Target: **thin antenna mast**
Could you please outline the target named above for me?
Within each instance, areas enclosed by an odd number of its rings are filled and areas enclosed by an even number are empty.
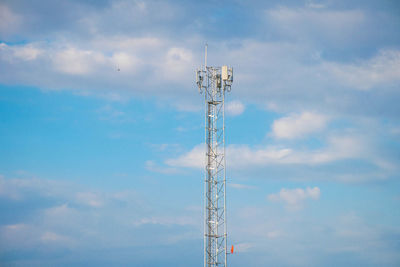
[[[206,156],[205,177],[204,200],[204,267],[227,267],[227,238],[226,215],[226,171],[225,148],[225,130],[224,111],[225,91],[230,92],[233,79],[233,69],[227,66],[217,67],[207,67],[207,50],[208,46],[206,43],[205,50],[205,63],[204,70],[198,69],[196,72],[196,82],[200,92],[205,94],[205,130]]]
[[[208,69],[207,68],[207,51],[208,45],[206,42],[205,49],[205,66],[204,70]]]

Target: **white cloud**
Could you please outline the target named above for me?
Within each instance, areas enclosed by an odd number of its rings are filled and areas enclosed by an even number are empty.
[[[42,213],[47,222],[55,223],[53,222],[55,222],[59,223],[69,218],[74,218],[78,215],[78,211],[74,208],[70,207],[68,203],[65,203],[60,205],[45,209]]]
[[[133,70],[134,66],[137,66],[139,63],[137,58],[133,55],[131,55],[125,52],[118,52],[112,55],[111,60],[118,70],[129,71]]]
[[[37,229],[31,225],[24,223],[20,223],[16,224],[8,224],[0,226],[0,237],[2,241],[0,244],[0,248],[5,249],[4,244],[7,244],[7,249],[24,248],[28,248],[34,244],[38,237]]]
[[[291,158],[288,158],[288,162],[297,163],[319,164],[331,162],[338,160],[347,159],[363,158],[368,157],[368,154],[365,154],[368,148],[368,142],[363,138],[359,136],[332,136],[328,138],[326,147],[322,149],[319,149],[311,151],[299,151],[293,154]]]
[[[302,207],[303,202],[307,199],[309,199],[318,200],[320,196],[320,189],[317,187],[312,188],[308,187],[305,190],[301,188],[292,189],[288,189],[282,188],[279,193],[273,194],[268,195],[268,200],[276,202],[285,202],[288,208],[291,209],[298,209]]]
[[[272,127],[272,135],[277,138],[288,139],[293,139],[303,137],[307,135],[324,129],[328,120],[326,116],[320,114],[309,112],[304,112],[300,114],[293,114],[279,119],[274,121]]]
[[[168,165],[176,167],[180,167],[199,168],[204,168],[205,160],[205,147],[204,143],[199,145],[195,146],[192,150],[185,154],[177,158],[173,159],[168,159],[164,162]]]
[[[43,53],[43,50],[38,47],[40,46],[36,44],[16,45],[8,45],[4,43],[0,43],[0,58],[2,58],[10,63],[15,63],[21,60],[24,61],[30,61],[34,60],[40,55]]]
[[[286,158],[290,156],[293,152],[293,150],[288,148],[269,147],[257,149],[252,149],[246,145],[229,145],[226,150],[226,156],[228,165],[234,168],[245,168],[250,167],[256,165],[263,165],[284,162]]]
[[[199,42],[195,38],[189,39],[184,43],[178,43],[174,40],[153,36],[144,38],[113,35],[108,39],[94,36],[85,43],[73,42],[67,43],[63,40],[55,40],[50,43],[39,43],[22,45],[1,44],[0,49],[0,60],[6,70],[0,73],[0,81],[9,84],[19,83],[37,86],[48,89],[72,88],[85,92],[89,95],[102,95],[108,98],[126,99],[134,95],[158,96],[167,97],[170,104],[182,110],[199,110],[198,96],[192,92],[196,90],[193,81],[193,69],[202,62],[200,53],[193,50],[193,44]],[[342,64],[315,59],[312,65],[303,63],[313,52],[307,46],[283,42],[265,42],[250,40],[240,40],[240,46],[233,48],[226,43],[215,49],[215,61],[227,62],[235,66],[239,66],[233,87],[238,96],[250,102],[263,104],[274,103],[274,110],[281,112],[290,112],[306,109],[343,112],[357,108],[365,109],[365,105],[361,105],[355,96],[337,93],[344,86],[362,87],[396,82],[397,68],[395,57],[396,51],[385,56],[376,56],[383,64],[387,58],[389,64],[387,70],[377,68],[378,78],[370,78],[376,76],[373,72],[369,72],[369,67],[363,67],[363,61]],[[226,105],[227,115],[239,115],[245,108],[242,102],[234,101]],[[350,72],[346,73],[339,72],[342,67]],[[373,65],[372,58],[366,65]],[[266,77],[261,83],[260,76]],[[352,67],[361,67],[357,71]],[[365,86],[358,83],[368,83]],[[262,58],[269,58],[267,62]]]
[[[315,3],[311,1],[307,1],[306,3],[306,7],[310,8],[319,9],[325,8],[325,5],[320,3]]]
[[[400,135],[400,127],[394,127],[390,130],[390,134],[396,135]]]
[[[109,38],[98,36],[91,42],[91,47],[93,47],[97,50],[101,50],[120,51],[132,53],[136,51],[140,51],[145,54],[152,53],[158,49],[162,49],[166,44],[166,40],[164,39],[153,37],[133,37],[122,35],[118,35],[116,36],[109,36]]]
[[[7,47],[13,51],[13,54],[15,58],[21,59],[26,61],[30,61],[34,60],[44,52],[42,49],[38,48],[38,45],[32,44],[26,44],[28,45],[14,46],[13,47],[7,46]]]
[[[47,89],[63,89],[68,88],[73,89],[84,95],[96,95],[111,99],[115,96],[119,99],[128,99],[133,95],[143,94],[148,95],[162,95],[171,98],[169,104],[184,110],[199,110],[200,105],[194,101],[186,100],[196,94],[187,92],[187,85],[192,82],[194,65],[194,56],[188,44],[182,43],[178,47],[174,41],[167,38],[150,37],[146,38],[119,36],[112,36],[108,39],[95,37],[83,43],[61,40],[55,40],[51,42],[31,43],[24,45],[17,45],[0,43],[0,61],[7,72],[0,72],[0,82],[5,83],[29,84]],[[177,101],[175,92],[181,92]],[[192,92],[196,92],[194,86]]]
[[[281,231],[277,230],[273,230],[275,231],[270,231],[266,233],[267,238],[271,239],[275,239],[283,235]]]
[[[236,252],[241,253],[246,252],[252,249],[253,247],[254,249],[255,244],[249,243],[239,243],[235,245],[234,246],[234,255],[235,253]]]
[[[203,51],[200,44],[203,38],[194,33],[175,31],[176,22],[181,24],[187,13],[184,6],[169,2],[137,1],[111,1],[106,7],[98,9],[91,5],[66,4],[67,7],[80,7],[72,16],[76,22],[52,25],[32,40],[50,40],[39,44],[15,45],[8,43],[10,47],[22,47],[16,51],[0,49],[0,63],[4,67],[0,75],[0,82],[10,84],[22,84],[48,89],[65,88],[88,91],[93,95],[117,96],[125,99],[136,95],[171,97],[176,99],[170,103],[185,110],[198,110],[197,106],[185,104],[197,97],[194,93],[193,70],[202,63]],[[305,8],[277,7],[266,11],[268,22],[277,32],[271,34],[272,40],[266,41],[257,37],[241,38],[233,40],[228,38],[223,42],[210,41],[210,51],[213,62],[224,62],[233,66],[237,69],[233,89],[240,99],[246,99],[246,103],[275,103],[279,111],[290,112],[307,109],[346,112],[358,107],[366,108],[356,96],[343,95],[340,91],[344,83],[360,88],[385,84],[385,80],[396,81],[398,65],[394,59],[397,51],[384,56],[378,55],[376,61],[345,61],[349,63],[324,62],[325,46],[319,47],[322,37],[330,41],[359,42],[353,38],[354,32],[361,32],[358,27],[372,23],[362,10],[326,9],[319,2],[308,1]],[[25,25],[26,35],[31,28],[41,28],[34,26],[51,24],[52,18],[44,14],[37,18],[41,24]],[[22,17],[29,19],[31,9],[14,5],[15,12],[27,12]],[[377,61],[383,67],[386,59],[389,63],[386,70],[369,71]],[[241,113],[241,104],[232,107],[232,115]],[[68,15],[60,17],[60,21],[71,19],[69,10],[65,10]],[[173,29],[179,36],[172,35],[163,32],[167,29]],[[61,29],[65,34],[60,34],[57,25],[69,24]],[[379,101],[381,107],[387,107],[385,99]],[[338,108],[337,104],[345,105],[348,109]],[[317,40],[311,46],[308,40]],[[157,10],[168,10],[168,12],[154,12]],[[8,60],[9,58],[26,60]],[[118,65],[122,71],[117,72]]]
[[[59,196],[63,195],[64,192],[71,189],[71,184],[63,182],[41,179],[36,178],[20,179],[6,179],[4,176],[0,175],[0,196],[10,199],[20,201],[25,199],[31,196],[31,194],[40,194],[44,196],[51,197],[56,195]]]
[[[323,9],[322,6],[318,6],[314,4],[309,4],[307,8],[294,8],[282,7],[266,10],[267,20],[272,24],[279,29],[281,34],[283,34],[300,39],[314,40],[317,38],[328,40],[336,43],[339,42],[346,42],[346,38],[350,37],[355,31],[361,27],[366,20],[366,16],[362,10],[335,10]]]
[[[257,166],[261,167],[273,164],[295,164],[318,165],[345,159],[363,159],[379,166],[384,166],[385,160],[374,156],[374,153],[370,153],[371,149],[367,139],[357,135],[344,135],[340,136],[331,136],[327,138],[326,145],[322,148],[311,150],[305,149],[301,150],[297,150],[289,148],[270,146],[258,148],[252,148],[247,145],[231,145],[227,146],[226,151],[227,165],[234,169],[247,169]],[[190,151],[176,158],[168,159],[164,162],[168,165],[175,167],[204,168],[205,156],[204,144],[196,146]]]
[[[230,101],[232,102],[227,102],[225,105],[225,111],[227,114],[228,115],[235,116],[239,115],[243,113],[245,109],[245,105],[242,102],[238,101]]]
[[[99,119],[105,121],[107,121],[115,123],[131,123],[135,121],[131,116],[124,111],[121,110],[114,107],[110,104],[107,104],[96,110],[96,111],[99,115]],[[110,96],[109,99],[111,98]]]
[[[10,207],[5,211],[13,215],[9,218],[18,218],[18,224],[12,223],[0,225],[0,240],[4,241],[0,246],[1,251],[6,252],[16,249],[34,249],[38,246],[42,246],[46,251],[54,245],[76,249],[94,247],[98,249],[126,246],[143,245],[143,236],[152,237],[148,244],[155,242],[162,244],[171,242],[172,235],[176,235],[175,229],[181,226],[187,226],[179,234],[185,235],[187,239],[197,239],[196,235],[190,235],[201,228],[201,213],[197,210],[184,209],[171,215],[171,209],[168,215],[163,215],[163,209],[157,211],[158,206],[151,206],[143,194],[140,198],[133,191],[103,192],[84,191],[80,189],[64,187],[64,182],[56,181],[51,184],[44,180],[36,179],[10,179],[0,178],[0,192],[13,190],[22,197],[8,201]],[[140,225],[151,224],[161,230],[155,235],[151,234],[152,230],[136,228]],[[27,208],[30,216],[25,215]],[[163,231],[164,227],[168,227],[168,230]],[[20,210],[21,206],[26,208]],[[112,232],[107,231],[114,228]],[[48,191],[59,193],[54,194]],[[169,232],[173,229],[174,233]],[[25,194],[28,190],[29,194]]]
[[[78,75],[82,75],[94,72],[99,64],[104,64],[106,60],[103,54],[95,51],[78,49],[73,47],[58,51],[54,54],[53,61],[54,67],[58,70],[67,74]]]
[[[179,172],[179,170],[175,168],[168,167],[164,167],[157,165],[154,161],[150,160],[149,160],[145,162],[145,168],[150,171],[164,174],[175,174]]]
[[[103,202],[103,198],[99,193],[89,192],[78,192],[76,195],[76,199],[78,202],[91,207],[95,207],[96,208],[101,207],[105,204]]]
[[[22,20],[21,16],[15,13],[9,9],[6,5],[0,4],[0,16],[1,20],[0,27],[0,37],[4,37],[8,35],[13,33],[21,24]]]
[[[236,189],[254,189],[257,187],[248,185],[242,184],[232,183],[228,183],[228,186]]]
[[[234,66],[240,66],[240,70],[236,71],[235,81],[232,89],[243,99],[271,108],[275,111],[288,113],[302,111],[311,111],[318,114],[347,114],[357,111],[357,115],[376,113],[381,116],[382,110],[392,112],[389,108],[397,110],[393,103],[387,97],[397,97],[398,92],[392,89],[400,83],[398,72],[399,68],[397,58],[399,50],[393,50],[380,57],[381,52],[371,57],[363,60],[362,56],[340,63],[318,56],[322,52],[315,48],[311,48],[303,43],[280,42],[274,43],[257,41],[243,40],[240,47],[236,49],[226,48],[226,56]],[[358,90],[348,90],[353,89],[368,88],[369,86],[382,87],[372,105],[366,105],[362,97],[373,97],[379,92],[373,92],[367,95],[360,94]],[[373,65],[375,61],[379,63],[374,71]]]
[[[134,221],[133,224],[135,227],[139,227],[145,225],[151,224],[156,225],[162,225],[166,226],[177,225],[182,226],[193,225],[197,226],[199,223],[196,218],[191,217],[187,216],[181,216],[179,217],[158,217],[142,218],[138,221]]]
[[[193,54],[189,49],[181,47],[171,47],[167,52],[164,59],[158,63],[161,65],[161,71],[163,75],[165,80],[181,83],[184,81],[188,81],[187,79],[192,77],[193,69],[194,69]]]
[[[325,259],[324,262],[332,263],[332,255],[336,256],[340,253],[344,258],[348,253],[363,259],[361,265],[373,264],[378,266],[382,265],[395,266],[400,259],[397,246],[393,240],[398,240],[399,227],[392,225],[383,225],[378,217],[373,219],[369,218],[361,218],[354,214],[339,214],[331,216],[312,216],[308,213],[298,213],[288,212],[284,209],[277,210],[276,207],[263,207],[247,206],[231,213],[230,226],[231,240],[240,240],[252,244],[252,251],[266,256],[260,266],[268,265],[275,266],[314,266],[316,259]],[[313,199],[308,197],[303,204]],[[342,259],[335,265],[341,265]],[[292,255],[295,257],[287,257],[285,255]],[[355,266],[360,265],[352,261]],[[326,255],[329,255],[327,260]]]
[[[234,168],[247,168],[253,166],[258,166],[274,164],[321,164],[348,158],[363,158],[364,145],[364,141],[356,137],[344,136],[339,137],[332,137],[328,139],[327,145],[324,149],[308,150],[294,150],[289,148],[265,147],[266,148],[253,149],[244,145],[240,146],[232,145],[227,148],[227,154],[228,164]]]
[[[361,90],[367,90],[380,85],[389,85],[400,81],[400,51],[396,50],[381,50],[376,56],[370,59],[354,63],[343,64],[339,63],[331,63],[327,62],[322,66],[325,68],[335,76],[338,82],[343,83],[348,86]]]
[[[33,224],[28,224],[20,223],[18,224],[0,225],[0,236],[7,245],[7,249],[0,244],[0,248],[4,250],[8,249],[29,249],[42,245],[48,245],[53,246],[55,245],[65,247],[70,247],[74,245],[74,240],[68,236],[62,235],[53,231],[46,230]]]
[[[46,243],[59,243],[65,245],[69,243],[72,243],[72,239],[66,236],[61,235],[54,232],[46,231],[41,235],[40,240]]]

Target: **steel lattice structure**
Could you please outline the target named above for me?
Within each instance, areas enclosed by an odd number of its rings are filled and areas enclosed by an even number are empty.
[[[226,66],[218,67],[207,67],[207,46],[206,48],[205,67],[196,71],[196,80],[200,93],[204,93],[205,99],[205,130],[206,156],[205,177],[204,200],[204,267],[227,266],[227,236],[226,213],[226,170],[225,147],[225,122],[224,118],[225,108],[225,92],[230,92],[233,79],[233,69]]]

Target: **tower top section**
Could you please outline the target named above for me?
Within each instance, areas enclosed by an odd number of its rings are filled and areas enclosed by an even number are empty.
[[[219,95],[226,91],[231,92],[231,86],[233,82],[233,68],[225,65],[221,67],[213,67],[207,66],[207,44],[205,50],[205,59],[204,63],[205,65],[201,67],[196,70],[196,83],[198,87],[200,93],[206,92],[211,93],[210,90],[214,93],[219,93]]]

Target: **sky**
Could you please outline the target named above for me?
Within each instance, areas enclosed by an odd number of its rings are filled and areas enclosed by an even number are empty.
[[[400,3],[394,0],[231,1],[79,0],[0,0],[0,266],[203,266],[204,96],[199,94],[195,81],[195,70],[204,63],[204,46],[208,42],[208,66],[230,65],[234,71],[233,90],[226,95],[227,206],[228,246],[235,245],[235,252],[227,258],[230,266],[400,266]]]

